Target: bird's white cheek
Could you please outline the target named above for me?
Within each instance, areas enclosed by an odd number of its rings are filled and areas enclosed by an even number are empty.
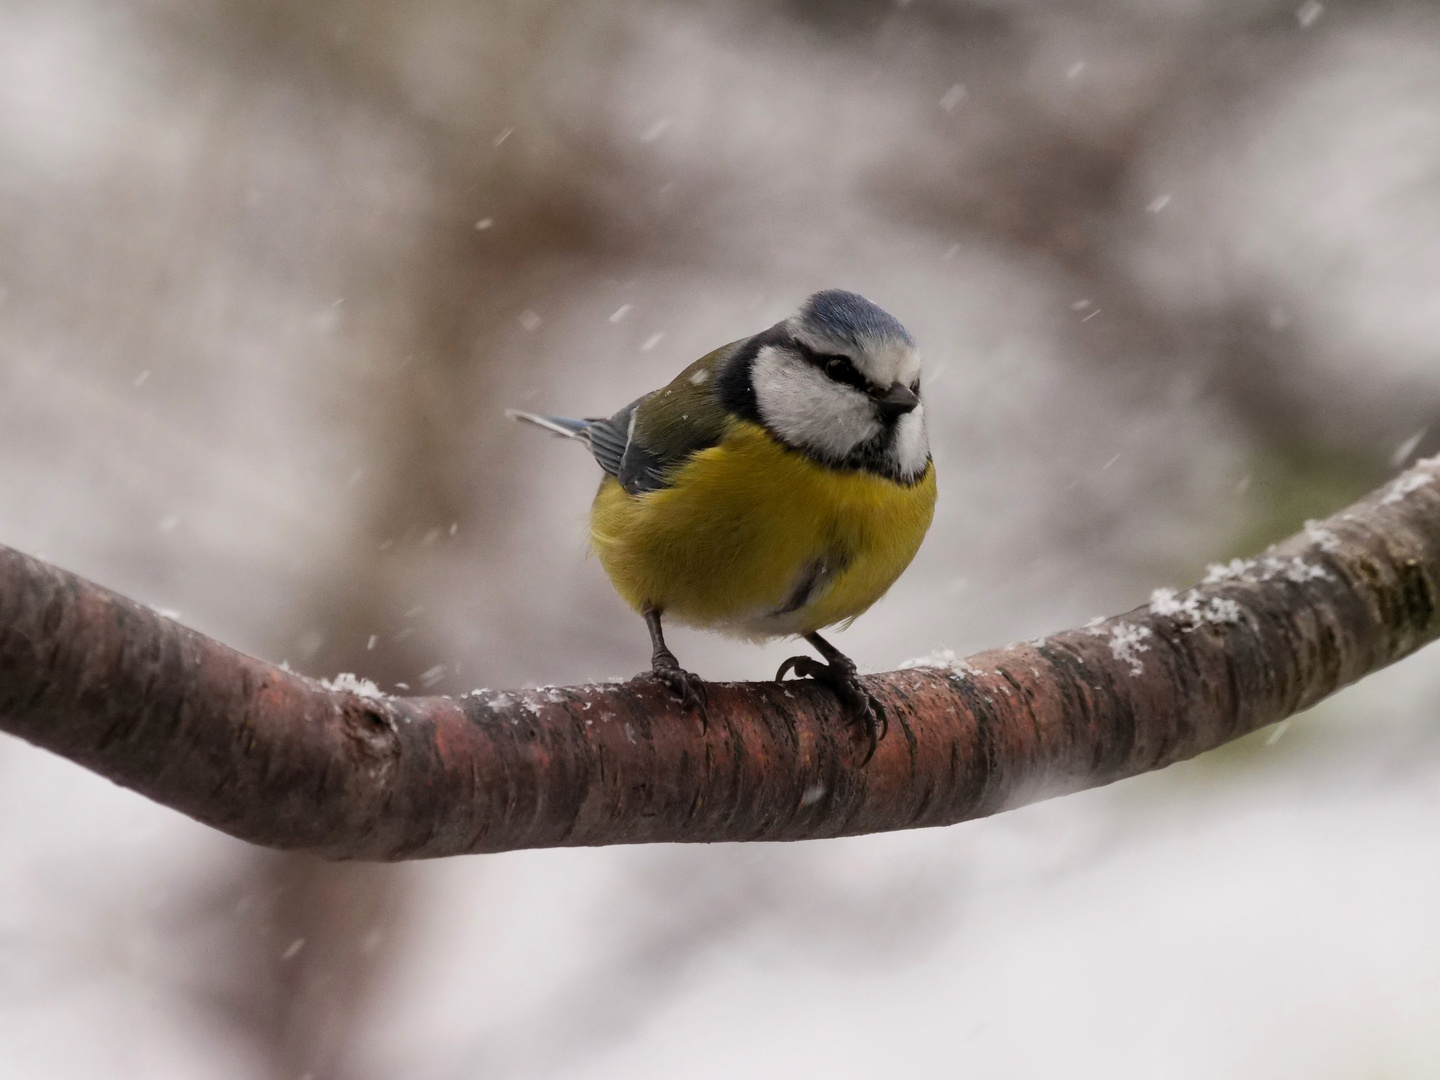
[[[929,456],[929,446],[924,420],[924,408],[922,404],[903,417],[896,423],[892,453],[899,471],[908,476],[915,476],[923,471]]]
[[[880,428],[865,397],[834,383],[818,371],[773,350],[766,350],[758,358],[752,375],[761,417],[772,431],[789,444],[836,457],[843,457],[856,446],[877,434]]]

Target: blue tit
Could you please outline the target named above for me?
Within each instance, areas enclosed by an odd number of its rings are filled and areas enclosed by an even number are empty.
[[[590,543],[618,593],[646,620],[652,644],[652,672],[680,699],[704,712],[703,682],[681,667],[663,639],[661,617],[751,640],[802,635],[822,657],[794,656],[781,665],[778,680],[791,671],[830,686],[850,715],[864,725],[872,753],[887,721],[882,706],[861,684],[854,664],[817,632],[855,619],[883,595],[913,559],[932,520],[937,491],[921,396],[920,360],[913,337],[893,316],[857,294],[829,289],[812,295],[796,314],[753,336],[724,346],[692,363],[669,384],[636,400],[607,419],[572,419],[509,411],[509,415],[586,444],[604,472],[590,515]]]

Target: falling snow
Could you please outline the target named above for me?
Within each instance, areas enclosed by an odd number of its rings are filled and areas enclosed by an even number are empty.
[[[1424,427],[1415,432],[1398,446],[1391,456],[1391,465],[1397,468],[1401,467],[1418,446],[1428,431],[1428,427]]]

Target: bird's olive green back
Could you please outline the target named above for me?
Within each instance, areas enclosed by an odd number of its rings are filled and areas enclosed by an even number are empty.
[[[728,414],[716,391],[721,368],[741,342],[733,342],[711,352],[688,366],[669,384],[643,398],[609,421],[628,428],[633,410],[634,424],[616,475],[625,491],[635,494],[668,486],[675,471],[698,451],[717,444],[725,434]]]

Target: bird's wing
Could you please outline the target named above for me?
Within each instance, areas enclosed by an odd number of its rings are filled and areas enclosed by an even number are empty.
[[[715,391],[720,368],[738,343],[731,343],[709,354],[687,367],[668,385],[633,403],[606,423],[616,428],[622,420],[629,434],[616,475],[622,487],[631,494],[639,494],[669,486],[678,467],[698,451],[718,444],[723,436],[730,416]]]
[[[723,436],[729,415],[715,390],[721,367],[739,342],[719,348],[687,367],[671,384],[632,402],[608,418],[571,419],[507,409],[506,414],[561,436],[585,442],[604,471],[617,478],[624,489],[632,495],[667,487],[676,468],[699,450],[716,445]]]
[[[593,455],[604,471],[613,476],[619,475],[630,438],[632,416],[644,397],[629,404],[610,418],[590,420],[585,430],[585,437],[589,443]]]

